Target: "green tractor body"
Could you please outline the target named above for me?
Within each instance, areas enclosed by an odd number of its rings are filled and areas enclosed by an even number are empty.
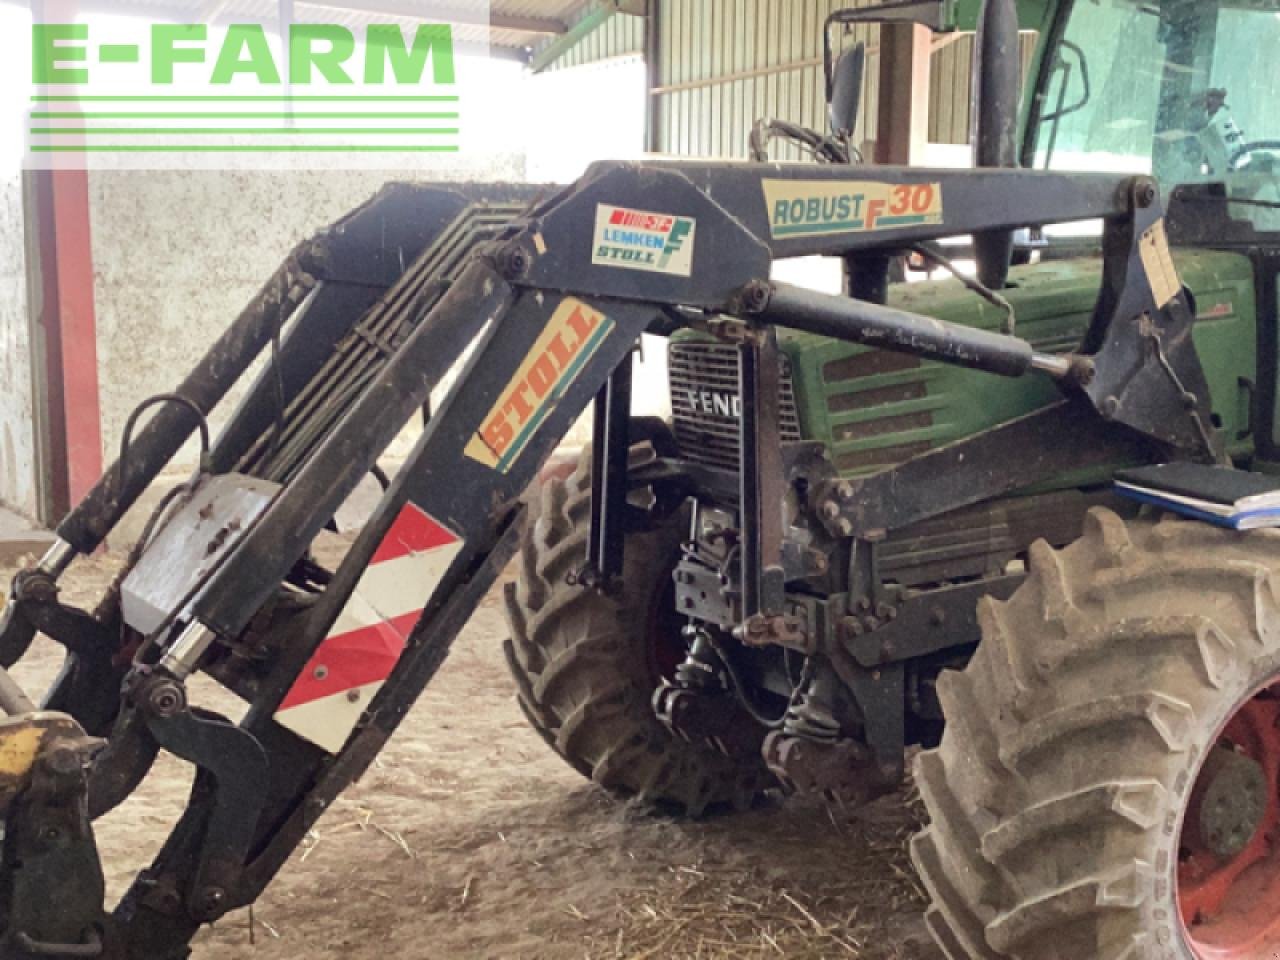
[[[780,340],[789,365],[796,437],[821,442],[842,474],[852,477],[878,471],[917,454],[978,433],[1055,401],[1059,392],[1051,382],[1031,378],[1009,379],[803,333],[786,333]],[[1251,405],[1256,394],[1257,308],[1254,267],[1246,255],[1222,251],[1183,249],[1174,251],[1180,277],[1195,295],[1199,317],[1194,336],[1213,391],[1214,409],[1234,457],[1247,457],[1253,448]],[[1068,351],[1079,345],[1094,307],[1101,278],[1100,256],[1015,267],[1006,297],[1016,310],[1019,333],[1045,352]],[[737,388],[728,373],[722,380],[697,371],[696,355],[711,349],[687,334],[673,345],[672,405],[678,431],[688,455],[715,465],[731,460],[737,419],[729,398]],[[1001,310],[975,296],[954,279],[895,285],[890,291],[890,305],[949,321],[998,331],[1005,318]],[[1059,485],[1066,488],[1108,481],[1118,464],[1060,478]]]
[[[840,473],[852,477],[880,471],[918,454],[966,438],[1055,401],[1060,393],[1049,381],[1032,379],[1011,380],[805,334],[782,334],[781,345],[789,361],[795,428],[803,439],[822,442]],[[1180,279],[1191,292],[1198,312],[1194,338],[1211,387],[1215,420],[1233,458],[1240,462],[1258,451],[1268,460],[1273,438],[1258,443],[1256,427],[1275,418],[1256,414],[1261,398],[1274,398],[1275,356],[1259,357],[1258,343],[1274,344],[1277,307],[1274,280],[1264,275],[1267,232],[1274,252],[1280,218],[1273,209],[1261,208],[1251,216],[1260,236],[1246,243],[1223,240],[1173,248]],[[1039,35],[1022,109],[1023,165],[1044,168],[1042,142],[1048,138],[1043,105],[1064,96],[1076,102],[1057,122],[1076,123],[1086,144],[1090,137],[1106,140],[1106,129],[1121,122],[1105,115],[1112,89],[1129,78],[1103,62],[1086,88],[1063,73],[1104,57],[1080,46],[1077,35],[1098,35],[1106,53],[1116,52],[1115,21],[1155,20],[1135,5],[1109,0],[1099,7],[1063,0],[1024,0],[1018,4],[1020,26]],[[1010,290],[1002,291],[1017,313],[1018,332],[1045,352],[1066,352],[1078,347],[1096,305],[1102,272],[1101,250],[1076,245],[1079,251],[1012,270]],[[701,383],[684,355],[693,337],[675,339],[672,410],[687,453],[716,465],[731,462],[736,416],[726,401],[737,385],[711,377]],[[893,285],[888,304],[943,320],[999,331],[1004,313],[951,279]],[[1204,4],[1203,33],[1220,21],[1218,43],[1236,41],[1240,58],[1249,59],[1258,40],[1245,38],[1251,9],[1261,20],[1268,5],[1253,3]],[[1149,105],[1153,112],[1204,90],[1193,91],[1172,69]],[[1063,489],[1109,482],[1118,464],[1062,475],[1053,487]],[[1271,105],[1269,112],[1247,118],[1269,137],[1280,137],[1280,118],[1271,99],[1250,95],[1251,102]],[[981,3],[965,0],[949,9],[950,22],[962,29],[973,29]],[[1209,49],[1215,75],[1234,54]],[[1100,151],[1095,169],[1116,169],[1116,158]],[[1274,70],[1258,77],[1268,91],[1279,83]],[[1094,169],[1085,157],[1071,159],[1073,169]],[[1061,45],[1068,31],[1076,38],[1068,41],[1084,53]],[[1163,187],[1171,192],[1177,183],[1163,176]],[[1148,151],[1159,165],[1158,151],[1148,142]],[[1125,141],[1142,152],[1140,140]]]
[[[910,746],[923,746],[913,770],[931,821],[911,849],[931,903],[926,921],[946,957],[1027,960],[1266,960],[1280,952],[1280,570],[1274,530],[1245,534],[1196,520],[1158,522],[1112,484],[1123,468],[1213,459],[1234,479],[1279,471],[1277,371],[1280,367],[1280,73],[1270,63],[1280,40],[1280,0],[1031,0],[1017,5],[1020,28],[1039,34],[1017,128],[1007,60],[1014,43],[1009,2],[880,4],[885,20],[916,7],[931,28],[984,26],[975,45],[1008,81],[980,83],[976,158],[980,165],[1149,177],[1135,207],[1162,206],[1149,225],[1020,222],[1015,200],[998,213],[1027,229],[1010,268],[991,258],[1007,235],[973,232],[977,278],[887,283],[887,265],[900,256],[955,273],[955,247],[838,247],[846,293],[871,317],[880,302],[907,315],[1026,339],[1045,369],[1103,357],[1123,336],[1098,324],[1120,301],[1117,261],[1165,291],[1129,317],[1131,379],[1080,418],[1070,390],[1044,376],[1003,377],[968,367],[954,354],[854,331],[848,340],[779,328],[777,394],[759,359],[775,342],[762,330],[723,318],[669,337],[671,428],[649,423],[627,469],[633,507],[663,519],[630,531],[616,591],[576,589],[564,572],[591,569],[601,454],[543,490],[508,602],[513,638],[507,649],[527,716],[560,754],[606,788],[688,812],[747,801],[774,777],[785,789],[858,803],[900,786]],[[767,133],[792,139],[819,160],[840,165],[851,158],[848,97],[832,96],[832,137],[769,119],[752,131],[753,159],[767,160]],[[1203,444],[1195,456],[1130,440],[1144,413],[1195,421]],[[876,229],[835,206],[800,210],[815,234]],[[1152,316],[1185,291],[1191,332],[1163,340]],[[1166,349],[1191,339],[1198,362],[1196,391],[1186,387]],[[853,167],[839,176],[849,204],[877,185]],[[831,90],[861,88],[839,72],[865,55],[834,58]],[[768,615],[748,590],[773,578]],[[835,13],[826,28],[863,17],[865,6]],[[910,335],[928,340],[927,320]]]

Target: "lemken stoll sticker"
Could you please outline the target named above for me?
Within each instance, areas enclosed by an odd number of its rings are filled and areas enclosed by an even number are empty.
[[[942,187],[937,183],[909,184],[898,185],[876,182],[829,180],[818,181],[766,179],[762,182],[772,236],[777,239],[884,230],[924,224],[938,224],[944,221]]]
[[[692,272],[696,222],[693,218],[656,213],[598,204],[592,258],[592,264],[688,277]]]

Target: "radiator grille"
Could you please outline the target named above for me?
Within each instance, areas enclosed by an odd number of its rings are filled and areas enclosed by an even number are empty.
[[[683,455],[690,460],[710,466],[737,471],[740,467],[740,389],[737,348],[730,344],[698,342],[672,342],[669,348],[669,372],[674,431]],[[801,436],[792,378],[785,356],[782,360],[780,410],[783,441],[798,441]]]

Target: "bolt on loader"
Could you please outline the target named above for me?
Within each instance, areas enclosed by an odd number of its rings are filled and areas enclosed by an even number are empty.
[[[1266,66],[1280,41],[1278,0],[985,0],[975,12],[938,0],[896,1],[834,12],[825,26],[830,132],[767,120],[754,130],[752,162],[657,160],[597,164],[568,188],[394,186],[297,248],[183,382],[134,412],[116,462],[58,528],[55,547],[15,578],[0,628],[0,780],[0,957],[174,960],[202,925],[254,902],[330,804],[369,767],[444,660],[457,633],[512,559],[507,655],[526,717],[559,755],[605,788],[679,814],[747,806],[764,790],[815,792],[855,804],[896,790],[912,767],[930,819],[911,851],[931,901],[926,923],[948,958],[1274,958],[1280,938],[1280,534],[1236,530],[1177,509],[1162,514],[1116,493],[1116,473],[1149,465],[1209,465],[1236,479],[1279,472],[1280,74]],[[898,21],[947,29],[975,25],[975,170],[861,166],[851,141],[866,49],[846,45],[849,24]],[[142,784],[161,750],[195,767],[190,804],[153,862],[109,909],[92,824]],[[94,553],[189,438],[200,437],[200,468],[161,500],[119,579],[91,612],[61,602],[59,583],[78,557]],[[672,419],[632,416],[632,353],[644,333],[668,338]],[[311,545],[370,472],[385,484],[381,501],[333,570],[318,562]],[[36,704],[7,674],[40,632],[66,648],[65,668]],[[776,280],[774,265],[799,256],[837,258],[846,289],[829,295]],[[402,469],[387,480],[377,460],[447,378],[452,382]],[[540,467],[589,406],[594,440],[570,477],[539,480]],[[971,257],[977,277],[891,284],[904,260],[949,269]],[[188,681],[208,676],[246,703],[239,721],[209,710]],[[1019,117],[1019,29],[1039,36]],[[241,379],[252,380],[216,437],[208,418]],[[774,138],[797,142],[817,162],[769,162]]]

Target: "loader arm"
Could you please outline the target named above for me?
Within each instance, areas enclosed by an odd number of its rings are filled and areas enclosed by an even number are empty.
[[[59,713],[34,713],[0,684],[0,700],[12,716],[0,739],[39,729],[40,744],[0,787],[7,829],[0,881],[4,957],[99,955],[127,960],[179,957],[198,926],[254,901],[325,809],[371,763],[442,663],[453,640],[512,555],[523,493],[540,465],[594,399],[599,416],[591,565],[582,587],[606,589],[617,559],[627,440],[630,354],[641,334],[697,326],[734,339],[756,392],[744,429],[743,509],[754,521],[742,561],[752,599],[744,629],[777,630],[779,484],[776,382],[759,358],[772,348],[770,325],[805,329],[1010,376],[1038,373],[1058,379],[1072,412],[1126,442],[1149,442],[1179,457],[1218,457],[1208,417],[1208,391],[1190,337],[1192,314],[1169,261],[1159,200],[1149,179],[999,171],[835,170],[797,166],[650,163],[597,165],[581,181],[515,218],[491,218],[488,233],[462,241],[460,202],[418,239],[419,258],[392,282],[380,260],[352,282],[349,259],[323,243],[302,248],[150,424],[58,531],[60,541],[38,568],[20,575],[0,633],[0,659],[11,665],[39,626],[70,650],[73,664],[46,699]],[[1107,269],[1090,335],[1078,354],[1046,356],[1023,341],[855,300],[795,290],[769,280],[774,259],[811,254],[874,254],[950,235],[1092,218],[1108,222]],[[292,318],[278,358],[288,402],[274,408],[275,377],[264,375],[189,483],[140,546],[123,581],[92,618],[59,617],[56,582],[76,554],[93,551],[210,410]],[[112,914],[105,913],[90,819],[120,802],[143,777],[159,748],[189,761],[199,772],[189,808],[161,852]],[[457,379],[339,568],[307,581],[310,544],[452,369]],[[873,486],[824,516],[842,533],[863,538],[883,530],[886,492]],[[193,704],[185,681],[205,670],[250,704],[242,723],[232,723]],[[345,387],[327,407],[315,394],[337,370]],[[1023,483],[1058,467],[1048,455],[1018,475]],[[52,848],[41,828],[56,821],[74,824]],[[969,484],[962,496],[980,498],[985,487]],[[368,225],[357,216],[344,235]]]

